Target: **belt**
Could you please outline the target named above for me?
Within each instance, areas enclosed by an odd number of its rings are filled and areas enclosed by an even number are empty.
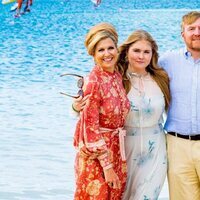
[[[126,131],[123,127],[115,128],[117,129],[112,129],[108,128],[100,127],[100,132],[108,132],[112,131],[112,136],[118,135],[119,137],[120,155],[121,154],[122,161],[126,161],[125,150],[124,142],[124,138],[126,135]]]
[[[196,135],[182,135],[176,132],[168,132],[168,134],[181,138],[185,139],[194,140],[200,140],[200,134]]]

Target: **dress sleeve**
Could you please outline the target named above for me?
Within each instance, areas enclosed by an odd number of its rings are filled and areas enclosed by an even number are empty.
[[[80,134],[82,135],[82,139],[81,146],[79,142],[79,148],[81,153],[91,157],[92,158],[97,158],[104,169],[107,169],[112,167],[109,157],[107,146],[104,139],[102,134],[99,130],[99,120],[101,101],[102,100],[100,84],[97,80],[89,80],[85,89],[84,95],[89,95],[89,99],[87,104],[84,109],[80,114],[81,119],[80,120]]]

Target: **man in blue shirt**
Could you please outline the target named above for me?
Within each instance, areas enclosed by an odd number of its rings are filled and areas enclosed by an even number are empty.
[[[170,52],[168,52],[160,58],[159,63],[168,73],[170,80],[171,101],[165,126],[167,132],[168,160],[169,164],[168,169],[168,176],[170,196],[170,200],[200,200],[200,12],[192,11],[183,16],[181,26],[182,30],[181,34],[185,44],[185,48]]]

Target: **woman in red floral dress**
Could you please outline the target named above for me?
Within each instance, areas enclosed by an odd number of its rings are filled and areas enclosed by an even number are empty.
[[[74,145],[78,151],[77,154],[75,164],[76,186],[74,200],[120,200],[125,187],[127,170],[124,155],[124,148],[123,139],[125,132],[123,129],[125,118],[129,110],[130,105],[122,84],[122,77],[116,70],[116,66],[118,55],[117,44],[118,40],[118,36],[114,27],[107,23],[100,23],[90,29],[86,36],[85,43],[89,55],[93,56],[95,62],[95,66],[90,73],[87,80],[84,84],[84,96],[88,95],[89,97],[88,103],[80,113],[80,118],[77,124],[74,139]]]

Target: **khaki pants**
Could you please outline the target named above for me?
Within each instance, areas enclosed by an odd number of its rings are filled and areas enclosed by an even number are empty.
[[[168,178],[169,186],[170,200],[200,200],[200,140],[196,141],[192,140],[183,139],[167,134],[167,140],[168,162],[169,162],[168,169]]]

